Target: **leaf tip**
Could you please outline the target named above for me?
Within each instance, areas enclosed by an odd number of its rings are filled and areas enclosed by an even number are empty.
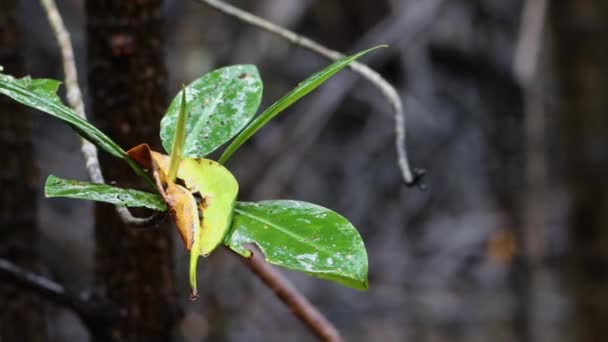
[[[388,44],[382,44],[370,48],[362,52],[362,55],[366,54],[372,51],[383,48],[388,48],[391,46]]]
[[[47,198],[55,197],[52,194],[52,187],[57,185],[60,181],[61,180],[57,177],[53,175],[49,175],[46,180],[45,182],[44,191],[44,196]]]
[[[199,297],[199,295],[197,289],[192,289],[190,296],[189,300],[190,299],[192,301],[196,301]]]

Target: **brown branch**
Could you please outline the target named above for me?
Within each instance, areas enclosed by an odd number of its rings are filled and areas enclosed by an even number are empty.
[[[312,304],[278,271],[272,266],[265,262],[261,252],[251,247],[252,255],[250,258],[245,258],[239,255],[238,256],[250,269],[254,273],[259,277],[292,312],[298,318],[317,336],[322,340],[336,342],[342,340],[338,331],[316,307]]]
[[[68,102],[75,111],[78,116],[86,120],[85,107],[80,86],[79,87],[78,78],[73,49],[69,34],[65,26],[56,4],[54,0],[40,0],[53,31],[55,37],[60,48],[65,76],[65,81]],[[103,175],[99,163],[97,149],[95,145],[81,137],[81,151],[84,157],[86,166],[90,179],[96,183],[105,183]],[[134,217],[126,207],[116,206],[116,212],[124,223],[131,226],[140,227],[153,227],[154,224],[166,216],[161,213],[156,213],[146,218]]]

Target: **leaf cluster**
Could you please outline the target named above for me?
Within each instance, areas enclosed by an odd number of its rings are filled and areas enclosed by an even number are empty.
[[[57,94],[60,82],[48,79],[34,79],[27,77],[19,79],[0,73],[0,93],[28,106],[53,116],[65,122],[81,136],[109,154],[124,161],[141,177],[154,188],[154,193],[88,182],[62,179],[50,174],[45,185],[46,197],[65,197],[98,201],[126,207],[142,207],[158,211],[170,211],[187,249],[191,250],[190,277],[194,293],[196,289],[196,265],[199,255],[207,255],[222,243],[244,257],[250,257],[251,253],[246,244],[256,244],[261,250],[269,263],[337,282],[359,290],[367,289],[368,260],[364,244],[358,232],[346,218],[330,210],[311,203],[291,200],[272,200],[257,202],[236,202],[238,184],[230,172],[222,165],[262,127],[298,100],[318,87],[353,61],[366,54],[374,48],[338,60],[300,83],[295,88],[256,117],[263,93],[263,83],[256,67],[252,65],[234,65],[215,70],[197,79],[188,85],[173,99],[160,123],[160,138],[167,155],[147,149],[147,145],[141,145],[129,151],[124,150],[101,131],[63,104]],[[229,142],[217,162],[204,157]]]

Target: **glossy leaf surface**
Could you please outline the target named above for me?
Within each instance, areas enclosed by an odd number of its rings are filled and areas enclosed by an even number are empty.
[[[223,242],[238,253],[246,257],[251,254],[245,245],[250,243],[258,246],[269,263],[310,274],[322,278],[334,281],[359,290],[366,290],[368,286],[367,279],[368,263],[366,250],[358,231],[342,216],[328,209],[309,203],[290,200],[272,200],[254,203],[248,202],[238,202],[235,209],[232,229]]]
[[[260,104],[263,89],[262,82],[256,67],[252,65],[235,65],[215,70],[194,81],[185,88],[187,105],[186,109],[188,114],[185,130],[185,139],[183,147],[183,156],[196,158],[205,156],[229,140],[245,127],[254,116]],[[170,154],[175,134],[182,97],[179,93],[172,102],[161,122],[161,138],[165,151]]]
[[[4,94],[18,102],[51,115],[62,120],[70,125],[80,136],[94,144],[99,148],[116,157],[124,160],[136,173],[150,184],[153,185],[152,180],[130,159],[122,148],[97,128],[87,121],[81,118],[70,108],[64,105],[56,93],[61,83],[59,81],[47,79],[34,79],[27,77],[16,79],[10,75],[0,74],[0,94]]]
[[[50,175],[47,179],[45,186],[45,196],[50,198],[55,197],[63,197],[96,201],[129,207],[143,207],[159,211],[166,211],[167,209],[162,199],[158,194],[154,194],[132,189],[124,189],[102,184],[80,181],[63,179]]]
[[[223,164],[231,157],[234,152],[269,121],[295,102],[318,87],[335,74],[352,62],[378,47],[375,47],[344,58],[336,61],[327,67],[309,77],[302,82],[295,88],[282,98],[276,102],[261,114],[242,131],[232,142],[226,149],[218,161]]]
[[[126,154],[123,149],[103,133],[87,121],[77,116],[74,110],[64,105],[56,93],[61,83],[59,81],[47,79],[33,79],[26,77],[20,79],[16,79],[8,75],[0,74],[0,93],[5,95],[25,105],[39,110],[56,117],[67,123],[83,137],[110,154],[122,159],[126,158]]]

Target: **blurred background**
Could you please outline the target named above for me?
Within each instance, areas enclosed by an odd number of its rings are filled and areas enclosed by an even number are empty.
[[[334,323],[348,341],[472,342],[477,341],[605,341],[608,336],[608,156],[608,41],[608,3],[604,0],[569,1],[509,0],[288,0],[233,1],[229,2],[345,53],[381,44],[391,45],[362,59],[396,86],[405,105],[408,150],[413,166],[427,169],[426,191],[405,187],[397,164],[392,109],[375,87],[346,70],[265,127],[228,165],[241,183],[240,199],[292,198],[317,203],[340,212],[354,223],[368,246],[370,291],[358,292],[336,284],[287,271],[282,272]],[[0,173],[0,255],[59,283],[75,293],[113,297],[105,275],[115,267],[106,256],[121,253],[124,229],[104,246],[100,213],[113,211],[82,201],[43,198],[42,188],[47,175],[87,180],[77,136],[65,125],[45,115],[28,112],[2,98],[0,111],[22,113],[12,118],[1,114],[0,138],[6,165]],[[324,58],[192,1],[138,1],[159,11],[124,10],[150,25],[143,34],[158,35],[160,57],[138,59],[154,65],[160,103],[149,108],[163,107],[182,85],[214,68],[237,63],[257,64],[264,81],[263,109],[310,74],[328,64]],[[199,263],[200,300],[190,303],[187,270],[188,255],[169,224],[163,228],[173,245],[165,269],[173,273],[170,299],[149,294],[142,300],[171,305],[171,321],[164,333],[173,341],[309,341],[315,338],[231,253],[221,250]],[[97,31],[104,21],[94,16],[112,11],[100,3],[62,0],[58,2],[73,40],[81,81],[94,121],[113,137],[130,137],[131,126],[106,113],[101,90],[119,87],[121,77],[139,66],[133,63],[106,70],[95,46],[106,44]],[[59,51],[38,0],[0,0],[0,62],[10,74],[63,79]],[[3,280],[0,284],[0,340],[86,341],[99,339],[75,313]],[[125,101],[146,101],[149,89],[129,78]],[[114,58],[129,54],[130,36],[114,35]],[[158,146],[158,126],[151,124],[135,136],[147,136]],[[156,260],[141,261],[160,277]],[[156,340],[118,334],[116,340]],[[111,170],[106,180],[121,182]],[[103,254],[108,243],[119,248]],[[141,288],[157,286],[142,279]],[[138,143],[125,138],[123,148]],[[162,109],[149,122],[158,122]]]

